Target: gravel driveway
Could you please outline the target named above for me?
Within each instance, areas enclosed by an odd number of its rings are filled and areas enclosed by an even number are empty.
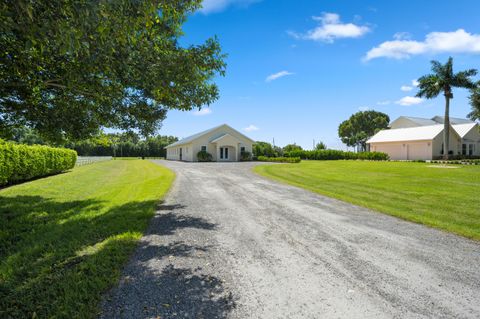
[[[377,213],[336,200],[262,178],[251,172],[254,163],[189,163],[156,161],[176,171],[177,178],[173,187],[125,269],[120,284],[105,296],[101,318],[480,318],[480,244],[460,237]]]

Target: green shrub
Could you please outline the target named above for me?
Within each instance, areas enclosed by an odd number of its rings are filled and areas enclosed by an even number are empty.
[[[197,158],[199,162],[211,162],[212,160],[212,155],[209,153],[205,151],[199,151],[197,154]]]
[[[7,143],[0,144],[0,185],[11,184],[53,174],[59,173],[66,170],[71,169],[75,166],[77,155],[75,151],[68,149],[58,148],[54,148],[46,146],[36,145],[31,146],[22,144]]]
[[[347,152],[339,150],[315,150],[311,151],[303,150],[298,150],[285,153],[285,157],[298,157],[302,159],[309,160],[370,160],[381,161],[388,160],[389,156],[385,153],[377,152],[361,152],[357,153],[353,152]]]
[[[246,151],[240,153],[240,161],[248,161],[252,160],[252,156],[250,152]]]
[[[270,157],[260,156],[256,159],[259,161],[270,162],[290,163],[298,163],[302,160],[301,159],[300,157]]]

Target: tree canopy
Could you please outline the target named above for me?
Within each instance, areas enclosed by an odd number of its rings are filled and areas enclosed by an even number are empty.
[[[315,149],[316,150],[323,150],[327,149],[327,148],[326,144],[321,141],[317,143],[316,142]]]
[[[388,115],[384,113],[371,110],[369,111],[361,111],[354,114],[347,120],[343,122],[339,125],[338,132],[341,141],[348,146],[356,147],[363,151],[366,150],[366,140],[379,131],[387,128],[390,121],[390,119]]]
[[[103,127],[137,131],[144,135],[150,134],[160,127],[168,109],[189,110],[207,105],[218,98],[218,88],[212,81],[215,76],[224,74],[225,68],[224,56],[216,38],[207,39],[204,43],[185,47],[179,44],[183,25],[188,15],[200,7],[201,0],[181,0],[175,1],[153,0],[98,1],[52,0],[7,0],[0,3],[0,136],[10,137],[13,127],[25,125],[35,129],[49,140],[80,139],[94,135]]]
[[[301,146],[297,145],[295,143],[293,144],[288,144],[283,147],[283,152],[299,151],[303,150]]]
[[[253,155],[257,157],[260,156],[272,157],[277,156],[277,154],[272,144],[268,143],[269,142],[256,141],[253,146],[252,151]]]

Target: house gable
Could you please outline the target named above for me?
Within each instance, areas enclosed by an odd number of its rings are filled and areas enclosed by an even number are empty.
[[[190,136],[171,144],[165,147],[168,148],[173,147],[190,143],[196,143],[196,140],[199,140],[208,135],[211,139],[215,139],[226,133],[228,133],[233,136],[243,141],[249,142],[253,144],[254,142],[253,140],[226,124],[222,124],[222,125],[212,128]]]
[[[178,159],[177,153],[179,148],[183,148],[188,145],[191,150],[191,157],[184,159],[188,161],[198,161],[197,155],[199,151],[205,150],[212,155],[213,161],[219,161],[220,147],[230,147],[231,160],[239,160],[241,152],[252,152],[252,146],[254,141],[226,124],[223,125],[204,131],[181,140],[166,147],[167,149],[167,159]]]

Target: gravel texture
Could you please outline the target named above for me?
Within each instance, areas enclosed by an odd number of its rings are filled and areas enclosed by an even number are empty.
[[[480,244],[454,235],[398,219],[260,177],[250,171],[254,163],[187,163],[164,161],[153,161],[175,170],[177,178],[172,189],[153,220],[138,248],[125,268],[120,283],[104,297],[101,318],[480,318]]]

